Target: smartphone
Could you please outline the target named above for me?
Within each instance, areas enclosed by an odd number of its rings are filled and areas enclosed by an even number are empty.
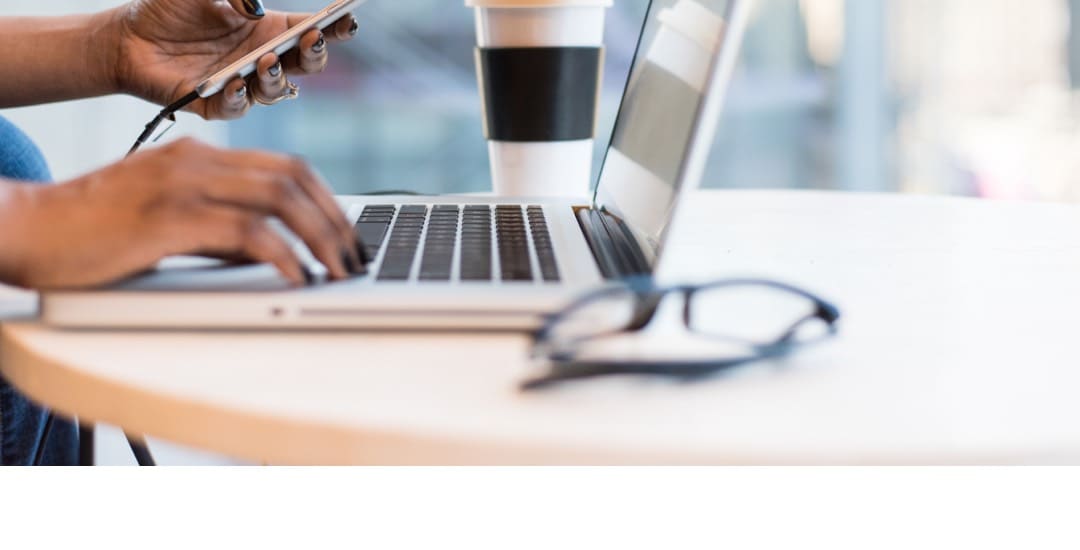
[[[302,35],[315,28],[322,30],[329,26],[354,8],[367,0],[337,0],[300,23],[201,82],[195,89],[200,97],[207,98],[223,90],[232,79],[247,77],[255,71],[258,60],[265,55],[272,52],[280,56],[289,50],[297,46]]]

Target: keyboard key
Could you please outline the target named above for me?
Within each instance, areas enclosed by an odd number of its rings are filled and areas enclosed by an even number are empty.
[[[402,227],[399,222],[394,225],[387,246],[387,250],[377,280],[382,281],[392,281],[399,282],[408,280],[411,274],[413,264],[419,244],[421,233],[421,227]]]
[[[453,261],[459,226],[459,208],[455,205],[437,205],[433,209],[429,220],[419,276],[422,281],[437,282],[450,281],[452,275]]]
[[[365,245],[369,257],[373,259],[381,247],[387,231],[389,227],[389,221],[385,222],[362,222],[357,223],[354,228],[358,240]]]
[[[534,245],[539,263],[541,276],[545,282],[557,282],[561,279],[555,256],[553,245],[542,208],[537,206],[529,206],[528,214]]]
[[[528,282],[533,280],[533,276],[524,216],[520,207],[513,205],[498,205],[496,209],[495,217],[496,221],[497,245],[501,270],[501,276],[504,281],[513,282]]]
[[[486,205],[466,205],[462,215],[460,279],[466,282],[483,282],[492,280],[492,232],[491,207]]]

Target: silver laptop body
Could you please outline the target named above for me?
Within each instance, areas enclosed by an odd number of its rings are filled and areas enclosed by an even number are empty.
[[[472,197],[339,197],[374,259],[366,277],[291,291],[270,265],[226,266],[206,260],[180,258],[167,260],[155,271],[101,290],[49,292],[42,296],[42,320],[53,326],[76,328],[173,328],[328,329],[343,328],[491,330],[522,330],[536,327],[544,315],[558,310],[579,294],[626,277],[651,274],[661,260],[668,229],[682,197],[700,185],[749,16],[752,0],[654,0],[650,5],[614,131],[592,204],[552,199],[527,200]]]

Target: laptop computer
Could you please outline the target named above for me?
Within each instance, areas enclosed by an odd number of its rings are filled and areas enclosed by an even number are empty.
[[[583,292],[628,277],[652,273],[663,259],[664,243],[680,199],[700,184],[749,17],[752,0],[653,0],[649,5],[615,127],[592,202],[553,199],[528,200],[472,197],[339,197],[373,259],[366,277],[291,291],[270,266],[227,266],[196,259],[169,259],[152,272],[101,290],[49,292],[42,296],[42,319],[53,326],[79,328],[207,328],[289,329],[380,328],[524,330],[536,327],[546,314],[557,311]]]

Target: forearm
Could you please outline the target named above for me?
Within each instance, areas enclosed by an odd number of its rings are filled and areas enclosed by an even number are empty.
[[[59,17],[0,17],[0,51],[4,51],[4,60],[0,65],[0,108],[30,105],[105,95],[117,92],[115,69],[119,53],[116,29],[117,21],[114,11],[102,13]]]

